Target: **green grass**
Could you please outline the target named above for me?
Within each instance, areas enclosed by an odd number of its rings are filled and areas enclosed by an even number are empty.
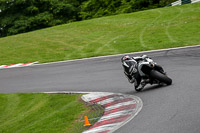
[[[54,27],[18,35],[2,38],[0,40],[0,64],[6,64],[35,61],[46,62],[74,59],[81,58],[98,56],[115,54],[147,50],[156,49],[167,48],[200,44],[200,2],[195,4],[190,4],[179,6],[171,7],[149,10],[127,14],[105,17],[62,25]]]
[[[84,107],[83,103],[78,100],[81,95],[71,95],[51,94],[53,95],[45,94],[26,94],[16,93],[14,94],[0,94],[0,100],[1,104],[0,109],[0,133],[56,133],[62,133],[71,132],[74,126],[75,120],[80,119],[82,113],[89,109]]]

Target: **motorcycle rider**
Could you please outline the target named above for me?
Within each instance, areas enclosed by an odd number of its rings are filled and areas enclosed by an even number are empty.
[[[152,84],[150,80],[147,78],[141,77],[138,71],[137,66],[138,68],[138,63],[141,61],[145,61],[146,58],[150,58],[146,55],[139,56],[133,57],[131,57],[127,55],[124,55],[121,59],[122,65],[124,69],[124,73],[130,83],[134,83],[135,88],[139,90],[143,89],[144,88],[146,84],[150,83]],[[157,69],[164,74],[166,74],[161,66],[160,66],[156,64]]]

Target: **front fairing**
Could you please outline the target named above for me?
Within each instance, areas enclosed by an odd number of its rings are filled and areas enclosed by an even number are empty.
[[[138,65],[138,70],[140,75],[143,76],[148,76],[148,73],[153,69],[154,69],[155,64],[156,64],[152,59],[148,58],[147,58],[144,60],[139,62]]]
[[[138,63],[138,71],[141,76],[146,76],[146,74],[142,71],[142,67],[145,65],[150,67],[149,62],[142,61]]]

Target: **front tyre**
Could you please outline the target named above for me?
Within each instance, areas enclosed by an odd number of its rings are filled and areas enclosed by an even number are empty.
[[[168,85],[171,85],[172,83],[172,79],[161,73],[157,71],[153,70],[150,72],[150,76],[151,78],[159,80],[159,81],[164,83]]]

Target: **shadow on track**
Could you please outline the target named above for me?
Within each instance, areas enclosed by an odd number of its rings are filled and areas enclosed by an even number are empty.
[[[152,85],[154,86],[149,86],[143,89],[141,92],[153,91],[154,90],[161,89],[167,87],[167,85]],[[139,91],[139,93],[140,93],[140,92]]]
[[[153,91],[160,89],[162,89],[166,87],[168,87],[168,85],[153,85],[145,87],[142,91],[138,92],[134,91],[136,90],[131,90],[131,91],[124,93],[127,94],[138,94],[146,92]],[[133,89],[134,89],[134,88],[133,87]]]

